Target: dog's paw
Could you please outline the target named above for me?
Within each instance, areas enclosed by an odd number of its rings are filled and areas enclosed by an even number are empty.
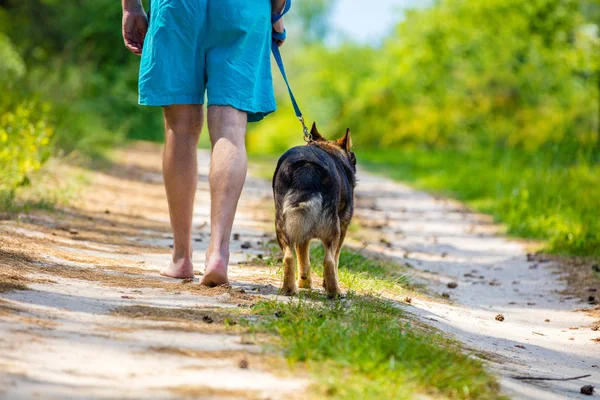
[[[306,289],[310,289],[312,283],[310,278],[306,279],[298,279],[297,282],[297,286],[300,288]]]
[[[293,286],[290,286],[288,287],[285,286],[280,289],[280,294],[283,295],[288,296],[292,296],[297,294],[297,287]]]
[[[340,286],[336,286],[330,289],[326,289],[327,295],[329,299],[339,299],[344,297],[340,288],[338,287]]]

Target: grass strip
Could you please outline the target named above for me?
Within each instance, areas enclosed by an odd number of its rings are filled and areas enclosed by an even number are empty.
[[[387,290],[399,294],[405,293],[411,288],[411,284],[407,276],[403,274],[403,268],[398,264],[384,260],[377,260],[366,256],[357,251],[347,249],[343,248],[340,255],[338,275],[341,285],[349,290],[364,293],[370,293],[374,292],[379,293],[383,290]],[[311,263],[313,271],[322,278],[323,275],[323,262],[324,252],[321,245],[311,246]]]
[[[397,266],[367,257],[355,251],[343,249],[340,259],[340,280],[343,286],[352,288],[344,300],[331,301],[317,291],[302,291],[298,297],[286,302],[274,301],[262,301],[253,306],[251,312],[261,317],[247,323],[252,331],[277,335],[275,347],[282,350],[292,365],[300,363],[315,375],[318,383],[312,394],[313,398],[352,399],[411,399],[426,395],[436,398],[461,399],[500,399],[498,383],[485,369],[481,361],[464,354],[457,342],[447,339],[431,329],[412,323],[397,303],[372,294],[383,288],[398,292],[410,290],[409,280],[401,276]],[[319,245],[311,249],[312,266],[317,274],[322,273],[322,251]]]
[[[486,372],[481,362],[462,353],[455,343],[435,333],[411,324],[402,311],[390,302],[374,296],[360,295],[350,292],[345,300],[329,301],[313,292],[301,295],[299,299],[287,302],[263,301],[253,306],[253,312],[262,317],[252,329],[275,334],[279,337],[277,344],[283,350],[290,363],[305,363],[307,368],[315,374],[319,383],[317,390],[313,392],[315,399],[325,395],[332,398],[355,399],[411,399],[423,394],[452,399],[497,399],[499,388],[493,377]]]

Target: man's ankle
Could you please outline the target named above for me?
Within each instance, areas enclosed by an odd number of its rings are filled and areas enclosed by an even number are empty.
[[[191,261],[192,256],[191,251],[181,251],[183,252],[174,251],[172,257],[174,263],[175,261],[175,263],[182,259],[190,259]]]

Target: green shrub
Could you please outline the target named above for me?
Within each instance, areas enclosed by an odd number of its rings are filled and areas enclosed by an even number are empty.
[[[17,187],[27,182],[27,175],[40,168],[49,155],[54,128],[50,118],[50,105],[35,100],[33,96],[25,94],[22,89],[21,83],[26,71],[23,61],[7,37],[0,33],[0,91],[4,93],[0,101],[0,199],[4,205],[11,199]]]
[[[25,66],[22,59],[12,44],[8,37],[0,33],[0,82],[6,85],[10,82],[21,77],[25,74]]]
[[[6,111],[0,115],[0,192],[9,193],[18,186],[26,181],[27,174],[39,169],[50,153],[50,140],[54,133],[54,128],[49,121],[49,113],[50,109],[48,105],[39,105],[32,101],[23,101],[12,110]]]

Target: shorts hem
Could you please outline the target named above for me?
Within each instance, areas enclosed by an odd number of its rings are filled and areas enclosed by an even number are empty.
[[[138,98],[138,104],[145,106],[164,106],[173,105],[196,104],[204,104],[204,97],[197,95],[164,95],[160,96],[148,95],[144,95],[140,94]]]
[[[248,113],[248,122],[257,122],[263,119],[267,115],[275,111],[276,109],[276,103],[273,101],[266,102],[261,104],[257,106],[248,106],[248,104],[242,101],[238,101],[225,99],[214,100],[214,99],[207,102],[207,107],[214,105],[221,106],[230,106],[244,112]]]

